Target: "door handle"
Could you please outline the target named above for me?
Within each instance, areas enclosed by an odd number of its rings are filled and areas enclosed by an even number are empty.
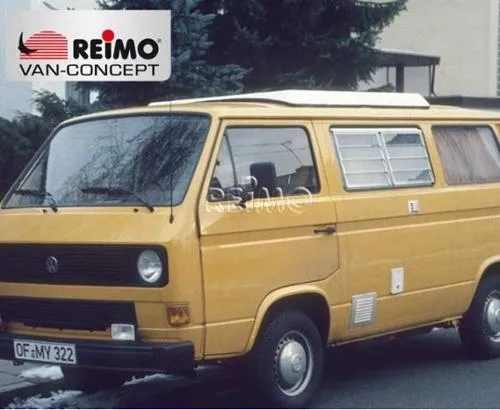
[[[336,227],[334,226],[327,226],[329,227],[313,229],[315,230],[312,232],[315,234],[326,234],[330,235],[336,233]]]

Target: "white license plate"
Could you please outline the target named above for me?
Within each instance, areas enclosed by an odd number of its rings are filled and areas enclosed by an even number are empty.
[[[14,350],[14,355],[16,359],[31,361],[65,364],[77,364],[75,345],[71,344],[53,343],[39,342],[19,340],[13,340]]]

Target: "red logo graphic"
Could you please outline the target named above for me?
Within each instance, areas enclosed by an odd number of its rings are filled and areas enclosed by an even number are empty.
[[[23,33],[20,33],[18,50],[20,51],[20,60],[64,60],[68,59],[68,42],[66,37],[54,31],[48,30],[43,30],[29,37],[25,43],[23,39]]]
[[[102,35],[102,39],[106,42],[110,42],[114,40],[115,35],[113,31],[109,29],[107,29],[103,31]]]

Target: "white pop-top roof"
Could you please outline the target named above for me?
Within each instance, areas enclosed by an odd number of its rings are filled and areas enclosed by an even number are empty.
[[[275,91],[255,93],[240,94],[225,96],[176,100],[150,103],[151,106],[177,105],[204,102],[231,101],[251,102],[254,101],[280,103],[295,106],[326,106],[349,107],[394,107],[417,108],[429,108],[429,104],[425,98],[418,94],[407,93],[375,92],[356,92],[334,91],[302,90],[285,90],[281,91]]]

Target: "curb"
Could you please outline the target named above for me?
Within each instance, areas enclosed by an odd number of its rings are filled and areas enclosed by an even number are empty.
[[[63,385],[63,379],[58,380],[33,383],[27,381],[23,381],[10,385],[0,387],[0,407],[4,408],[16,398],[23,399],[36,395],[48,394],[61,389]]]

